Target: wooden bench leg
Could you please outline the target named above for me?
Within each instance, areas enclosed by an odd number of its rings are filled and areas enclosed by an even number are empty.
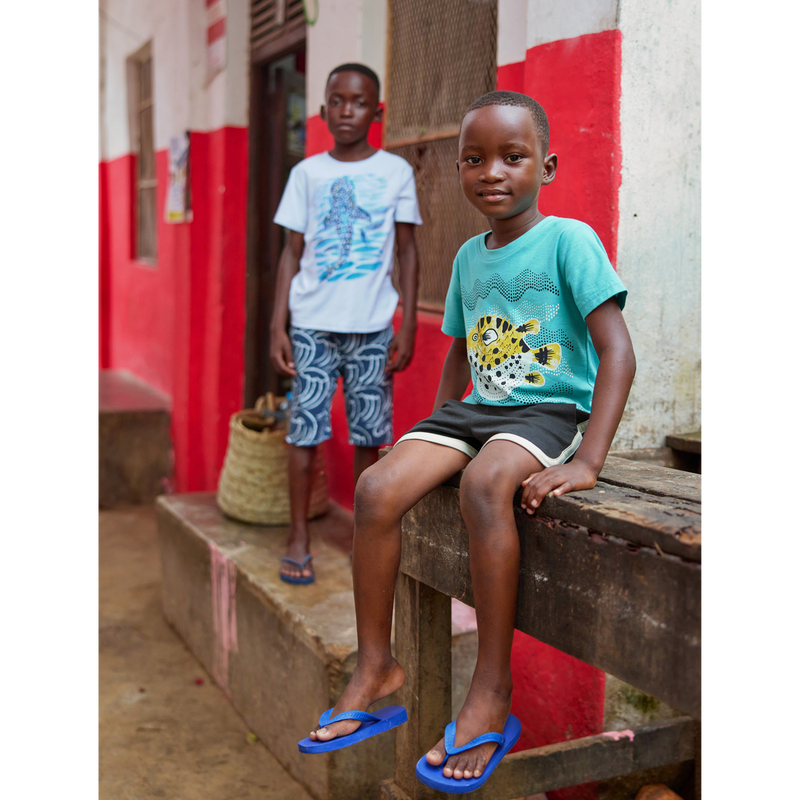
[[[706,726],[705,722],[696,722],[694,730],[694,800],[704,800],[706,791]]]
[[[409,722],[398,728],[396,742],[395,773],[394,784],[412,800],[420,800],[441,795],[423,784],[415,778],[415,765],[419,758],[443,736],[445,726],[450,722],[451,708],[451,598],[400,572],[396,595],[395,638],[397,659],[405,670],[406,680],[400,696],[408,712]]]

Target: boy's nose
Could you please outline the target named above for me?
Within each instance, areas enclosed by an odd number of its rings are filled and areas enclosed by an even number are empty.
[[[489,182],[502,180],[504,176],[502,161],[499,162],[492,160],[486,162],[483,176],[482,177],[483,180]]]

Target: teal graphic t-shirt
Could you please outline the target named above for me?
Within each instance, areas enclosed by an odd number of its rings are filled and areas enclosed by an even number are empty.
[[[512,243],[498,249],[488,250],[485,233],[467,240],[456,256],[446,300],[442,331],[447,335],[465,339],[474,388],[465,403],[520,406],[543,402],[571,403],[588,414],[599,360],[584,318],[607,299],[615,297],[622,310],[628,293],[612,266],[596,233],[585,223],[571,219],[548,216]]]

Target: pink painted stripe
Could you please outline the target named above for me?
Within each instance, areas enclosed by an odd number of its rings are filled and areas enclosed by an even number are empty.
[[[236,565],[221,552],[214,544],[210,543],[211,580],[212,596],[212,614],[214,633],[214,649],[212,673],[217,683],[225,692],[229,694],[229,658],[231,651],[238,652],[238,639],[236,613]]]

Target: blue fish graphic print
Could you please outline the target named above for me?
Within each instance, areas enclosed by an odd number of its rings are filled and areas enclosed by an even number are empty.
[[[336,262],[326,267],[324,278],[328,278],[345,264],[350,254],[352,243],[355,220],[371,222],[371,215],[357,205],[354,184],[347,176],[335,180],[331,189],[331,210],[324,220],[324,226],[335,225],[340,245],[340,252]],[[366,243],[366,238],[362,230],[362,238]]]

